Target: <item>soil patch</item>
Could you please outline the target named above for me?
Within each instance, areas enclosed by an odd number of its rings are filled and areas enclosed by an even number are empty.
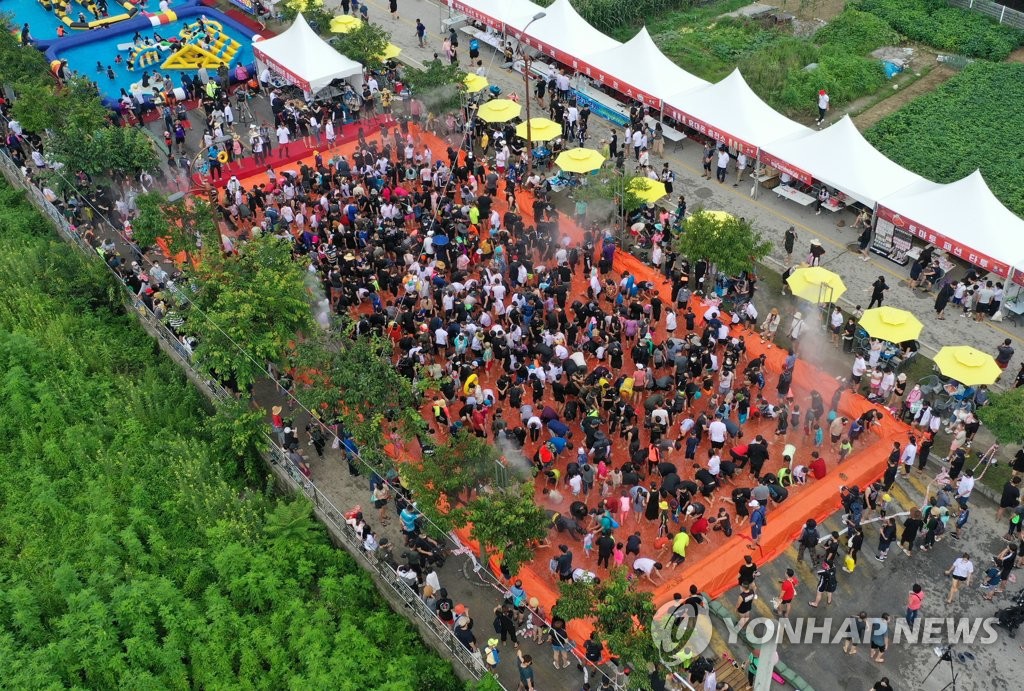
[[[895,112],[914,99],[933,90],[956,74],[956,71],[942,64],[937,64],[929,72],[906,87],[894,91],[892,95],[873,106],[862,113],[854,117],[854,122],[860,131],[864,131],[885,117]]]

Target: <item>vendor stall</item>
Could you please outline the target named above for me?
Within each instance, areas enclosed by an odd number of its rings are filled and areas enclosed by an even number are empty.
[[[317,93],[337,79],[342,79],[350,83],[357,90],[362,87],[362,65],[342,55],[319,36],[308,24],[300,13],[290,28],[276,37],[253,42],[253,51],[258,64],[267,67],[286,82],[300,88],[308,95]]]

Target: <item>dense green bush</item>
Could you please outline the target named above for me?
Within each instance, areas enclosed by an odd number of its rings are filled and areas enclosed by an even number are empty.
[[[681,29],[657,35],[655,41],[666,56],[686,70],[709,81],[716,81],[728,75],[742,58],[753,51],[771,45],[785,36],[777,30],[769,30],[754,22],[742,20],[724,19],[713,24]]]
[[[1015,49],[1024,44],[1024,32],[997,22],[981,14],[950,6],[945,0],[858,0],[851,5],[856,9],[874,14],[884,20],[895,30],[911,39],[930,45],[938,49],[970,57],[1002,61]]]
[[[240,483],[224,423],[203,414],[201,398],[124,310],[103,267],[57,241],[48,225],[17,193],[0,184],[0,412],[0,464],[0,667],[4,688],[273,689],[458,689],[450,664],[425,650],[414,629],[384,604],[369,579],[347,555],[334,549],[305,501],[285,502]]]
[[[976,62],[931,93],[919,97],[897,112],[883,119],[864,134],[882,152],[898,163],[926,177],[941,182],[953,182],[980,168],[990,188],[1005,205],[1019,215],[1024,215],[1024,188],[1020,184],[1021,159],[1018,143],[1024,140],[1024,120],[1019,116],[1024,110],[1024,64]]]
[[[813,40],[818,46],[827,47],[853,55],[864,56],[882,46],[899,44],[900,35],[878,16],[848,7],[814,35]]]
[[[660,33],[654,39],[668,57],[688,71],[709,81],[719,81],[738,66],[749,85],[764,100],[778,110],[792,115],[814,113],[817,91],[822,88],[828,89],[834,105],[839,106],[871,93],[885,83],[881,62],[864,56],[879,45],[898,42],[899,37],[878,18],[864,13],[846,11],[837,19],[838,27],[815,41],[795,37],[780,28],[768,28],[756,22],[738,19],[722,19],[710,24]],[[804,70],[810,64],[817,64],[816,69]]]
[[[823,88],[827,90],[833,103],[844,104],[876,91],[884,85],[886,80],[881,61],[856,55],[841,53],[828,53],[824,51],[820,55],[817,68],[809,71],[795,70],[787,72],[783,89],[773,102],[786,111],[802,110],[815,113],[818,91]]]

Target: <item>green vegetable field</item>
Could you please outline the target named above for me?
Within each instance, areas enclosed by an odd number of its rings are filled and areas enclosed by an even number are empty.
[[[1015,49],[1024,44],[1024,33],[1010,26],[1002,25],[983,15],[950,6],[945,0],[856,0],[851,6],[879,17],[896,31],[912,40],[926,44],[939,50],[974,58],[981,58],[998,61],[1003,60]]]
[[[1019,115],[1024,109],[1024,64],[976,62],[933,92],[916,99],[899,111],[883,119],[865,133],[866,137],[881,151],[898,163],[933,180],[950,183],[980,168],[990,188],[1005,205],[1019,215],[1024,215],[1024,189],[1020,184],[1020,175],[1024,165],[1020,143],[1024,140],[1024,122]]]
[[[304,502],[285,501],[241,482],[240,468],[253,461],[250,448],[233,448],[231,419],[203,414],[203,401],[130,316],[124,314],[111,277],[99,266],[57,240],[50,226],[14,191],[0,182],[0,465],[0,684],[6,688],[269,689],[461,689],[449,664],[425,649],[412,626],[385,606],[369,579],[347,555],[334,549]]]

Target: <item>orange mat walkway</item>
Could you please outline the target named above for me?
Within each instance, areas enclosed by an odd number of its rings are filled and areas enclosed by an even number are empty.
[[[750,539],[749,526],[740,529],[729,539],[716,532],[704,545],[691,542],[685,564],[673,571],[663,570],[664,582],[657,587],[638,582],[636,587],[652,590],[656,606],[670,600],[675,592],[685,593],[691,583],[716,598],[735,585],[742,558],[750,553],[761,566],[783,553],[798,535],[808,517],[822,521],[840,508],[839,485],[859,485],[862,489],[881,476],[893,441],[906,439],[909,428],[885,412],[881,425],[861,436],[855,451],[839,468],[827,445],[820,450],[828,463],[828,476],[801,487],[790,487],[790,498],[780,506],[770,508],[758,551],[747,550]],[[558,597],[558,585],[549,575],[548,562],[556,547],[539,549],[534,560],[518,573],[529,595],[537,597],[548,612]],[[828,402],[838,384],[832,376],[801,360],[797,363],[791,389],[802,410],[811,390],[816,388]],[[769,378],[765,391],[770,401],[774,399],[776,376],[782,371],[786,351],[761,345],[755,332],[737,326],[732,334],[745,336],[749,359],[765,353]],[[666,307],[674,304],[670,285],[651,267],[621,250],[614,255],[613,272],[618,275],[627,270],[641,281],[649,281],[658,287]],[[798,448],[794,463],[807,465],[813,448],[801,430],[792,429],[787,440],[772,443],[772,457],[763,472],[772,472],[780,468],[783,443],[792,443]],[[616,531],[616,540],[625,542],[625,537],[639,529],[643,536],[642,556],[653,556],[652,546],[657,526],[655,521],[642,520],[640,526],[633,525],[633,516]],[[550,544],[569,543],[574,553],[574,565],[601,573],[596,567],[596,555],[585,559],[581,543],[552,531]],[[853,419],[874,406],[863,397],[846,393],[841,400],[839,413]],[[427,143],[437,155],[447,150],[448,142],[412,126],[418,143]],[[772,442],[774,424],[751,421],[743,428],[746,440],[759,433]],[[578,244],[584,233],[567,214],[561,214],[559,230]],[[532,193],[521,191],[516,194],[520,213],[527,223],[532,223]],[[568,627],[574,641],[584,641],[592,629],[589,621],[575,620]],[[681,451],[670,451],[664,459],[677,465],[684,480],[693,478]],[[565,498],[559,507],[541,500],[542,480],[537,480],[538,501],[546,508],[567,511],[572,499],[567,489],[559,488]],[[614,443],[612,456],[617,467],[628,457],[618,436],[612,434]],[[735,486],[753,486],[753,479],[744,472],[718,493],[723,494]],[[580,270],[574,280],[572,296],[586,294],[586,278]],[[488,375],[481,372],[481,386],[493,386],[498,374],[497,367]],[[240,181],[246,187],[267,181],[262,172]],[[334,148],[330,153],[352,154],[357,144],[353,142]],[[696,297],[691,304],[698,317],[698,331],[703,325],[701,304]],[[731,504],[708,503],[708,515],[714,515],[723,504],[734,515]],[[576,453],[569,446],[558,463],[563,468]],[[479,554],[478,546],[469,537],[468,527],[457,532]],[[514,424],[519,418],[519,412],[505,407],[505,418]],[[539,444],[527,442],[524,454],[530,459]],[[500,194],[494,202],[500,213],[505,210],[504,196]],[[707,459],[704,445],[698,450],[697,462]],[[662,324],[658,325],[658,341],[666,337]],[[587,504],[596,505],[598,496],[595,491]],[[491,562],[492,572],[498,574],[497,558]],[[313,161],[309,156],[290,165]],[[421,410],[429,418],[429,402]],[[633,366],[627,352],[625,366]],[[631,565],[633,557],[629,555],[625,565]]]

